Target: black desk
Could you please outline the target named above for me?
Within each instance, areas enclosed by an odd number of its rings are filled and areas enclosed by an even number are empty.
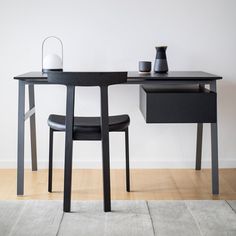
[[[17,161],[17,195],[24,195],[24,147],[25,125],[25,120],[30,118],[31,149],[32,167],[33,172],[37,170],[37,157],[35,115],[35,104],[34,85],[47,85],[51,84],[47,80],[47,75],[40,72],[30,72],[13,78],[19,81],[18,108],[18,138]],[[128,72],[128,79],[127,84],[146,85],[171,85],[175,86],[184,85],[196,85],[200,88],[205,88],[206,85],[209,85],[211,91],[216,93],[216,81],[223,78],[218,76],[203,72],[187,71],[180,72],[180,71],[173,72],[166,74],[159,74],[141,75],[137,72]],[[212,161],[212,194],[219,194],[218,158],[218,146],[217,123],[217,119],[215,123],[211,123],[211,139]],[[196,157],[196,171],[201,169],[202,139],[203,123],[198,123],[197,130]],[[25,112],[25,86],[28,85],[29,91],[29,111]],[[214,117],[218,117],[216,113]]]

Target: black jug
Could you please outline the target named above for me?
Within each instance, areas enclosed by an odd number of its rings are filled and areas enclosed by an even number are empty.
[[[166,52],[167,46],[158,46],[160,47],[156,47],[156,56],[154,68],[154,72],[157,73],[167,73],[168,71],[168,65],[167,61]]]

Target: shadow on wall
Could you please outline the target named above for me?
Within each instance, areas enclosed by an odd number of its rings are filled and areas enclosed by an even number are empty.
[[[234,159],[236,150],[236,91],[236,83],[232,82],[233,79],[229,79],[225,77],[224,76],[223,80],[218,82],[218,86],[217,90],[218,94],[218,116],[219,148],[220,156],[223,156],[224,159]]]

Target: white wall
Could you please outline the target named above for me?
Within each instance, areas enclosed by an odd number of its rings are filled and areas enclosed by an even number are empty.
[[[58,35],[64,42],[64,70],[137,70],[138,60],[154,60],[155,54],[155,46],[159,44],[168,44],[168,60],[170,70],[201,70],[220,75],[225,79],[218,84],[219,148],[220,167],[236,167],[236,80],[236,32],[235,28],[236,16],[236,0],[149,0],[145,1],[129,0],[39,0],[0,0],[0,80],[0,105],[1,109],[0,124],[0,167],[16,167],[17,102],[17,81],[13,81],[13,76],[30,71],[39,71],[41,67],[41,42],[47,35]],[[196,125],[192,124],[180,125],[146,125],[138,107],[138,86],[123,85],[110,88],[110,114],[129,113],[131,117],[130,138],[130,154],[132,167],[193,167],[195,155]],[[38,147],[38,158],[41,166],[46,166],[48,155],[48,129],[46,121],[49,113],[58,113],[63,114],[65,110],[65,88],[58,86],[37,86],[36,91]],[[101,167],[101,156],[100,143],[79,142],[74,144],[74,158],[76,166],[87,167]],[[95,115],[99,113],[99,95],[97,88],[77,90],[77,95],[81,101],[76,110],[82,115]],[[124,167],[124,138],[122,134],[111,134],[111,160],[113,167]],[[208,166],[210,159],[210,140],[209,125],[204,125],[203,164]],[[64,139],[62,134],[57,134],[55,140],[55,158],[57,166],[62,166]],[[29,125],[27,121],[26,138],[26,163],[30,164],[29,133]]]

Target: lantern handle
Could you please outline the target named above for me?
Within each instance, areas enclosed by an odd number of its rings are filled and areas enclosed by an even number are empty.
[[[55,36],[49,36],[45,38],[42,43],[42,70],[43,68],[44,51],[44,45],[47,40],[51,38],[53,38],[59,41],[61,45],[61,49],[62,63],[62,69],[63,67],[63,45],[62,41],[59,37]]]

